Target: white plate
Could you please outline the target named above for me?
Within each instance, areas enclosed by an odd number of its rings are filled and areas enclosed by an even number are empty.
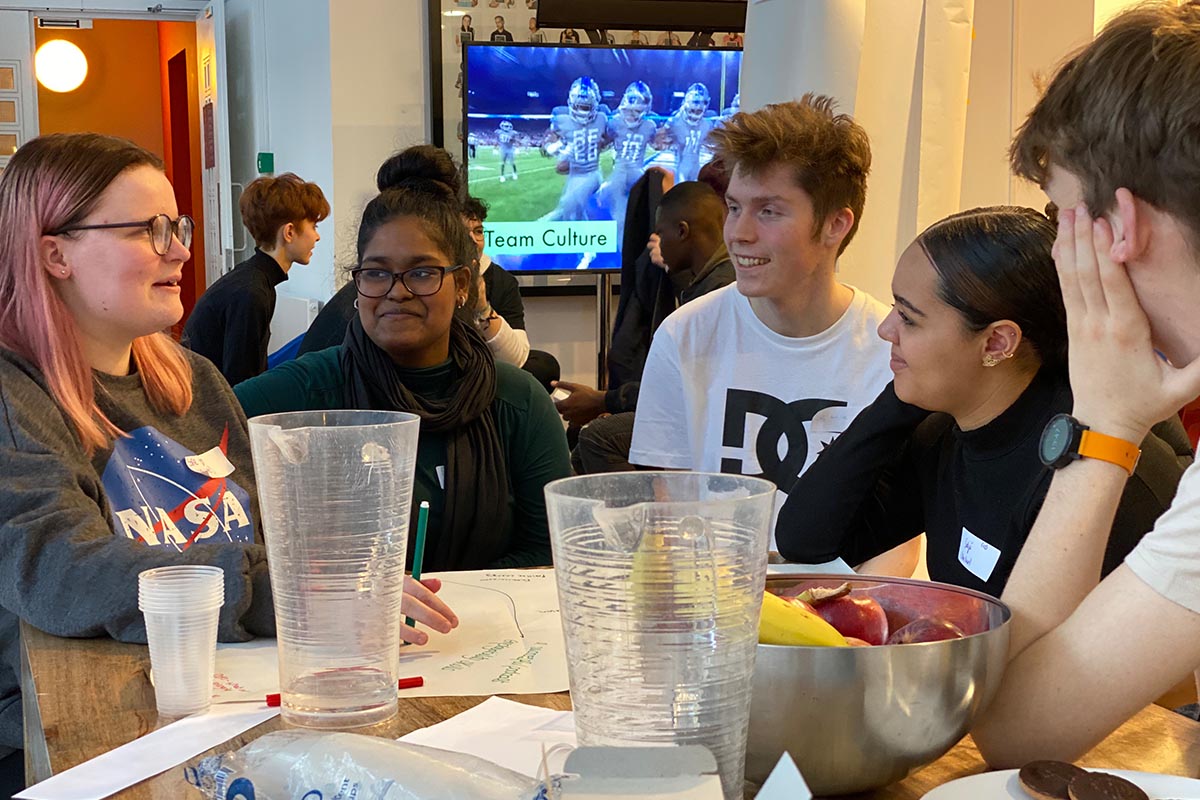
[[[1030,796],[1020,787],[1017,770],[1003,770],[956,779],[936,788],[924,795],[924,800],[1002,800],[1007,797],[1013,800],[1030,800]],[[1200,780],[1174,776],[1121,770],[1088,769],[1095,772],[1104,772],[1122,777],[1136,784],[1148,794],[1151,800],[1200,800]]]

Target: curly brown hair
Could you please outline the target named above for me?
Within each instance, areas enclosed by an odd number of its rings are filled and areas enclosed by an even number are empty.
[[[735,170],[757,175],[778,166],[790,169],[798,186],[811,198],[816,222],[813,234],[817,235],[829,216],[845,208],[853,213],[853,223],[839,247],[839,254],[845,250],[857,231],[865,203],[867,178],[871,164],[871,151],[867,133],[849,114],[834,114],[835,100],[831,97],[807,93],[798,101],[767,105],[758,111],[738,113],[709,136],[716,156]]]
[[[1063,168],[1081,181],[1084,202],[1095,216],[1111,209],[1116,189],[1123,188],[1182,221],[1190,231],[1193,245],[1200,245],[1200,4],[1155,3],[1142,4],[1115,17],[1092,42],[1068,58],[1059,68],[1011,144],[1010,157],[1014,173],[1045,185],[1051,164]]]
[[[323,220],[329,215],[331,208],[318,184],[305,181],[292,173],[285,173],[275,177],[260,177],[247,185],[239,203],[243,222],[260,249],[273,248],[280,228],[290,223],[297,225],[306,220],[315,224]]]

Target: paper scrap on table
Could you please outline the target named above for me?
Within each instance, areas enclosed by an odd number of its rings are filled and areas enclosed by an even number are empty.
[[[402,697],[467,696],[550,693],[569,689],[566,654],[553,570],[493,570],[437,573],[423,577],[442,579],[443,587],[439,594],[457,614],[461,625],[447,636],[430,630],[427,646],[405,646],[400,653],[400,677],[423,676],[424,687],[402,690]],[[214,685],[214,703],[241,701],[279,692],[276,646],[274,640],[262,640],[246,644],[218,645]]]
[[[756,800],[812,800],[812,793],[790,754],[785,751],[756,796]]]
[[[556,711],[492,696],[480,704],[445,721],[413,732],[403,737],[399,741],[474,755],[531,777],[537,777],[542,763],[542,748],[548,752],[547,762],[551,773],[560,772],[570,750],[566,747],[550,752],[557,745],[576,746],[576,738],[573,713],[569,711]]]
[[[242,705],[212,706],[208,713],[184,718],[56,775],[15,795],[26,800],[100,800],[176,766],[270,719],[279,713],[279,708]]]

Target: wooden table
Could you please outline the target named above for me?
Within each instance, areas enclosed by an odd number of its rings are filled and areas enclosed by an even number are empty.
[[[147,648],[104,639],[74,640],[50,636],[22,623],[22,673],[27,771],[30,781],[41,780],[120,746],[158,727],[153,690],[148,680],[149,660]],[[1158,707],[1150,705],[1079,761],[1080,766],[1130,769],[1194,777],[1200,776],[1200,724]],[[935,787],[953,779],[985,771],[985,766],[969,737],[938,760],[891,787],[855,796],[864,800],[916,800]],[[355,731],[394,738],[441,721],[482,702],[482,697],[401,698],[399,714],[384,724]],[[171,769],[118,795],[123,798],[199,798],[199,794],[183,782],[181,769]],[[236,749],[261,735],[284,727],[278,716],[203,755]],[[510,699],[554,709],[570,709],[567,693],[514,696]]]

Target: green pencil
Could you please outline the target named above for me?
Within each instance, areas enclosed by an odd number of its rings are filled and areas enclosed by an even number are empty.
[[[419,507],[414,555],[413,560],[412,576],[414,580],[420,580],[421,576],[429,511],[430,507],[428,501],[421,501]],[[406,617],[406,625],[413,626],[414,622],[413,617]]]

